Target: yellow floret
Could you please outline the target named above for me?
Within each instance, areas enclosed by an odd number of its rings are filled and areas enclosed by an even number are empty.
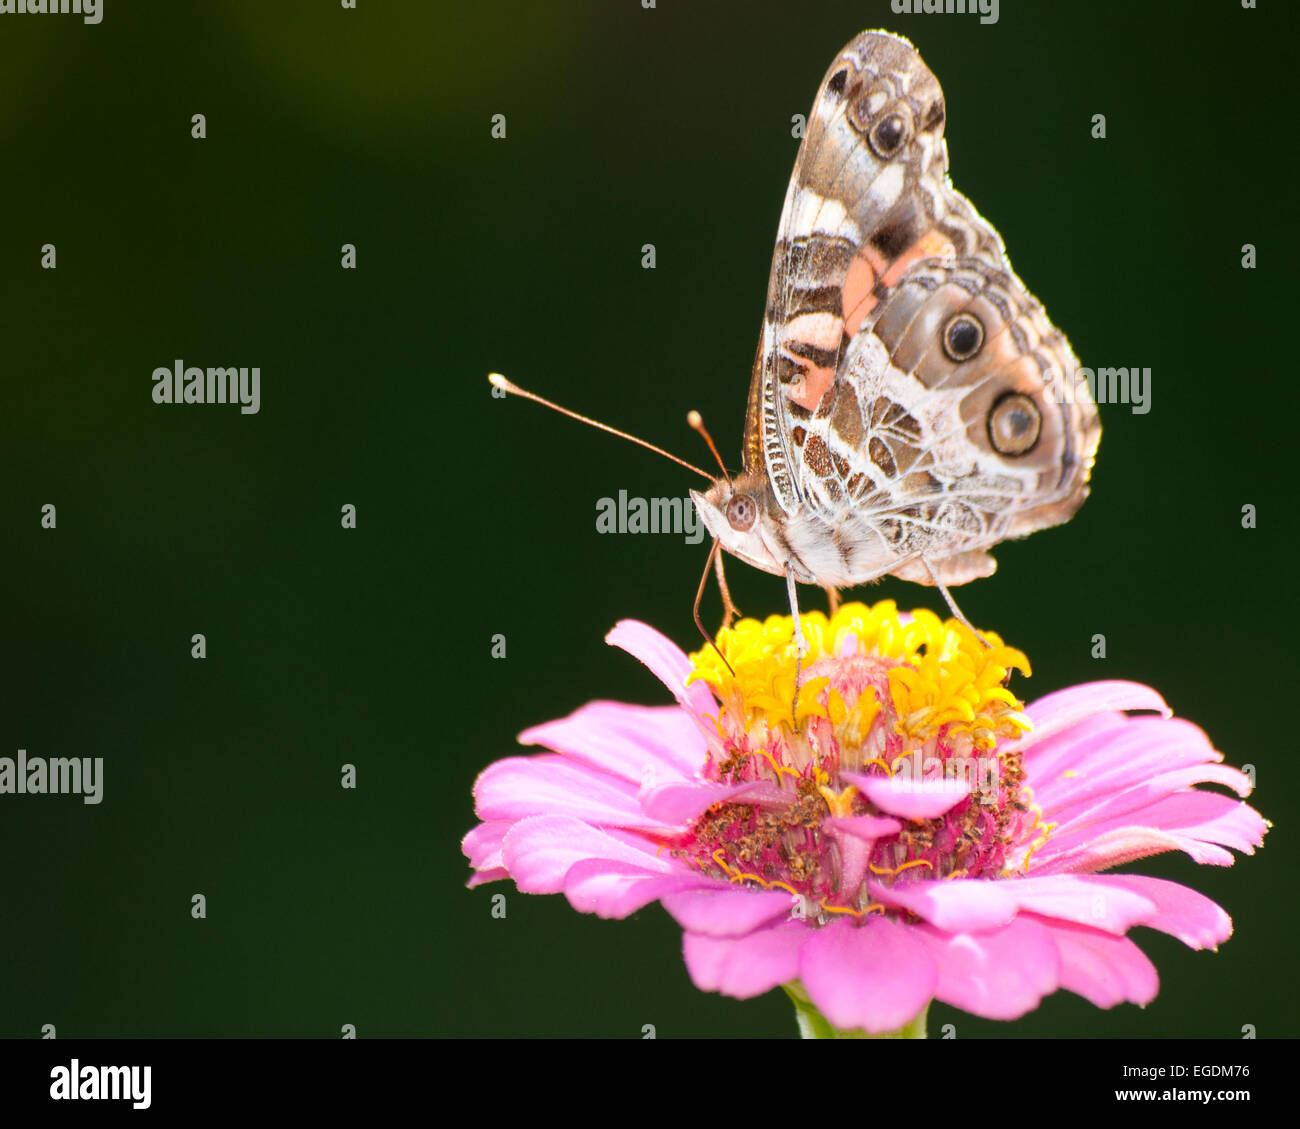
[[[991,748],[999,736],[1012,737],[1030,728],[1021,703],[1003,684],[1012,668],[1030,674],[1028,659],[994,633],[984,631],[989,647],[955,618],[944,621],[923,608],[904,621],[892,600],[870,605],[847,603],[830,619],[816,610],[802,615],[802,626],[809,648],[803,660],[804,677],[798,697],[798,717],[791,718],[797,658],[792,617],[774,615],[761,622],[749,617],[718,633],[717,644],[727,662],[710,646],[692,655],[691,681],[705,681],[727,708],[740,711],[746,728],[757,719],[774,728],[797,729],[807,717],[827,717],[837,728],[865,732],[880,705],[866,695],[850,715],[836,690],[823,695],[830,678],[807,676],[807,671],[821,657],[855,652],[889,660],[889,695],[896,732],[919,744],[948,725],[948,734],[967,734],[978,747]]]

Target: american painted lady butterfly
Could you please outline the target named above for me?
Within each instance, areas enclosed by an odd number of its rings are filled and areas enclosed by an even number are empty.
[[[1068,520],[1083,502],[1100,432],[1097,411],[1070,347],[1011,269],[999,235],[948,181],[944,102],[939,83],[909,42],[888,32],[866,31],[847,44],[823,79],[798,153],[780,222],[746,415],[742,473],[691,495],[716,545],[760,569],[786,578],[800,643],[795,581],[837,589],[889,575],[939,587],[958,616],[947,589],[994,572],[991,546]],[[728,613],[733,610],[719,566]]]

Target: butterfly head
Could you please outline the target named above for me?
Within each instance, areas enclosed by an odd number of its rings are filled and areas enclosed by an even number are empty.
[[[783,573],[783,566],[769,546],[779,543],[778,529],[782,515],[763,476],[747,472],[733,480],[719,479],[705,492],[691,491],[691,496],[701,519],[708,531],[729,553],[762,570],[779,575]]]

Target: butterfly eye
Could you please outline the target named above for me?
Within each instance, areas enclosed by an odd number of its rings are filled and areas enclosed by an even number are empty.
[[[734,530],[744,532],[752,528],[757,516],[757,507],[754,501],[750,496],[743,494],[735,494],[727,504],[726,513],[727,520]]]
[[[877,155],[883,158],[889,158],[895,155],[902,145],[906,135],[906,125],[901,115],[894,113],[885,117],[873,127],[869,135],[870,145]]]
[[[1036,445],[1041,429],[1041,414],[1037,405],[1029,396],[1019,393],[1009,393],[1001,398],[995,405],[988,418],[988,433],[993,446],[999,453],[1007,455],[1020,455],[1028,453]]]
[[[968,313],[961,313],[949,320],[943,332],[943,344],[945,352],[953,361],[960,362],[968,360],[977,354],[981,348],[984,340],[984,329],[978,318]]]

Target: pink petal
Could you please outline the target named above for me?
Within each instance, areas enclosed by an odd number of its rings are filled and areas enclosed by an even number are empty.
[[[1235,777],[1248,781],[1238,770],[1221,765],[1204,765],[1151,776],[1139,782],[1113,782],[1110,792],[1091,798],[1092,802],[1075,805],[1064,809],[1051,809],[1050,817],[1062,827],[1077,824],[1095,827],[1117,822],[1136,823],[1146,822],[1146,815],[1175,795],[1179,799],[1200,794],[1218,795],[1216,793],[1199,793],[1192,787],[1199,782],[1213,782],[1236,787]]]
[[[971,795],[970,788],[962,780],[919,780],[905,776],[889,776],[844,772],[841,778],[855,785],[868,800],[883,812],[912,819],[933,819],[945,814]]]
[[[783,809],[788,808],[792,800],[791,794],[783,791],[768,781],[752,781],[726,785],[708,781],[666,785],[647,792],[641,798],[641,804],[646,814],[664,826],[683,828],[709,808],[721,803],[738,802],[777,806]]]
[[[790,914],[797,899],[785,891],[763,891],[728,884],[680,890],[662,898],[664,907],[687,932],[699,935],[733,937],[750,933]]]
[[[575,909],[609,919],[621,919],[666,895],[708,880],[691,874],[664,874],[650,871],[642,866],[605,859],[586,859],[573,864],[566,873],[564,880],[564,893]]]
[[[533,727],[519,735],[520,744],[540,745],[582,760],[644,788],[672,780],[693,779],[705,763],[707,747],[694,720],[677,706],[643,707],[611,702],[592,702],[564,718]]]
[[[1224,834],[1223,843],[1248,853],[1261,842],[1268,825],[1249,805],[1218,793],[1193,789],[1185,789],[1147,804],[1138,814],[1140,819],[1134,819],[1131,812],[1121,812],[1107,818],[1094,819],[1083,816],[1064,818],[1045,846],[1056,849],[1111,829],[1138,824],[1149,825],[1157,829],[1186,832],[1214,841]],[[1242,813],[1251,813],[1253,818],[1242,819]]]
[[[505,835],[513,825],[513,821],[501,820],[481,823],[466,834],[462,841],[462,850],[468,859],[475,872],[467,884],[468,888],[510,877],[501,857],[501,843]]]
[[[864,816],[829,817],[823,823],[823,828],[838,831],[867,842],[872,842],[886,836],[898,833],[902,830],[902,825],[896,818]]]
[[[1024,764],[1036,782],[1036,796],[1039,788],[1052,789],[1060,786],[1069,787],[1069,779],[1077,775],[1076,764],[1084,755],[1104,746],[1125,730],[1131,719],[1122,713],[1103,713],[1088,717],[1063,730],[1042,737],[1024,750]],[[1021,749],[1031,734],[1004,747],[1010,749]]]
[[[947,880],[922,880],[899,882],[888,888],[874,881],[869,883],[869,891],[874,901],[906,909],[924,918],[940,929],[952,932],[994,930],[1013,920],[1017,912],[1017,904],[1007,882],[975,879]]]
[[[1268,825],[1258,812],[1244,803],[1216,793],[1188,790],[1161,799],[1134,815],[1101,822],[1074,821],[1056,830],[1044,846],[1030,860],[1030,873],[1088,872],[1169,850],[1185,850],[1199,862],[1231,866],[1234,857],[1213,843],[1250,854],[1261,844]]]
[[[912,927],[920,939],[926,942],[939,969],[935,998],[985,1019],[1014,1020],[1036,1007],[1044,996],[1057,990],[1061,962],[1056,944],[1045,926],[1028,918],[1018,918],[999,929],[985,933],[948,933],[925,924]]]
[[[1055,810],[1109,793],[1116,785],[1127,786],[1174,769],[1187,769],[1214,764],[1223,760],[1201,729],[1183,720],[1144,717],[1126,719],[1118,726],[1104,727],[1094,720],[1058,737],[1053,746],[1053,755],[1027,765],[1040,807]]]
[[[1091,873],[1170,851],[1184,851],[1196,862],[1205,865],[1231,866],[1235,858],[1229,851],[1185,835],[1157,830],[1143,826],[1128,826],[1105,832],[1072,849],[1055,854],[1040,862],[1036,854],[1030,862],[1030,874],[1073,873]]]
[[[1126,681],[1100,681],[1072,687],[1052,693],[1028,705],[1026,711],[1033,724],[1033,729],[1012,746],[1023,751],[1095,714],[1122,711],[1154,711],[1169,717],[1172,712],[1159,694],[1150,687]]]
[[[605,640],[608,644],[620,647],[647,666],[671,692],[681,706],[688,710],[693,717],[717,716],[718,706],[708,686],[700,681],[686,686],[686,679],[693,669],[687,656],[668,638],[646,624],[633,620],[622,620],[608,633]]]
[[[1141,924],[1169,934],[1194,949],[1214,947],[1228,939],[1232,932],[1232,919],[1218,904],[1196,891],[1172,881],[1140,875],[1098,875],[1090,880],[1123,887],[1141,895],[1157,906],[1157,913]]]
[[[1223,783],[1244,796],[1253,788],[1248,777],[1236,769],[1219,764],[1222,759],[1199,728],[1179,719],[1133,719],[1119,731],[1112,731],[1095,746],[1081,751],[1072,772],[1034,786],[1037,802],[1056,819],[1105,804],[1129,803],[1131,807],[1170,792],[1205,782]]]
[[[823,822],[823,830],[837,841],[840,857],[840,870],[838,890],[848,892],[857,890],[866,876],[874,843],[879,838],[899,832],[903,826],[896,820],[882,817],[861,816],[830,817]]]
[[[1022,910],[1046,917],[1073,922],[1111,933],[1122,934],[1134,925],[1147,924],[1157,915],[1157,904],[1136,890],[1115,884],[1102,876],[1065,874],[1013,879],[1001,884]]]
[[[803,947],[799,959],[799,978],[813,1003],[832,1025],[842,1030],[861,1030],[874,1034],[898,1030],[916,1017],[934,995],[939,971],[927,945],[911,935],[909,928],[875,914],[858,921],[840,919],[816,931]]]
[[[572,817],[556,815],[538,815],[516,823],[502,842],[502,855],[512,877],[521,891],[529,893],[557,893],[562,891],[568,870],[576,863],[591,858],[612,860],[667,874],[679,869],[670,859],[657,858],[653,847],[648,843],[641,849]]]
[[[799,972],[801,948],[815,932],[803,922],[786,922],[779,925],[743,936],[731,938],[713,937],[686,932],[683,938],[683,953],[689,974],[696,987],[704,991],[715,991],[737,998],[751,998],[795,979]]]
[[[1109,1008],[1123,1001],[1144,1005],[1154,998],[1158,990],[1158,976],[1154,966],[1136,945],[1128,939],[1085,927],[1057,921],[1044,921],[1059,949],[1061,961],[1060,986],[1081,996],[1098,1007]]]
[[[652,819],[642,809],[635,785],[591,767],[581,761],[558,755],[543,754],[525,757],[510,757],[493,763],[481,773],[474,787],[477,814],[484,820],[499,819],[516,820],[542,814],[569,815],[592,824],[674,831],[676,826]]]

